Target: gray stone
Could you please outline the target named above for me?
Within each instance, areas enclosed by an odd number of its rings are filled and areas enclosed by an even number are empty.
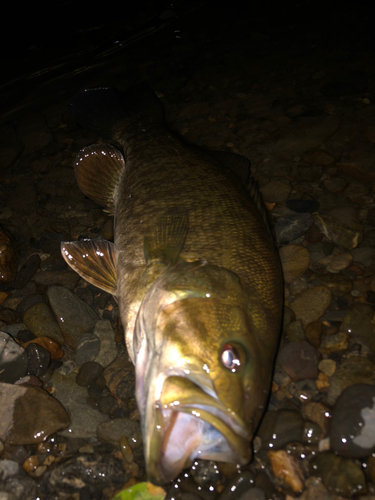
[[[82,335],[92,331],[98,319],[97,315],[90,306],[89,306],[68,289],[64,287],[55,285],[57,286],[50,286],[47,291],[47,295],[49,302],[60,328],[65,341],[71,348],[76,349],[78,346]]]
[[[65,342],[59,327],[53,316],[51,311],[47,304],[43,302],[39,302],[26,311],[23,317],[23,321],[25,325],[35,336],[39,337],[46,336],[59,343]]]
[[[28,360],[27,355],[23,347],[21,347],[7,332],[0,331],[0,382],[13,383],[27,374]]]
[[[99,352],[100,346],[100,341],[97,335],[87,333],[82,336],[79,344],[76,351],[76,357],[75,359],[78,366],[80,366],[84,363],[91,361],[95,359]]]
[[[114,338],[115,338],[115,334],[112,328],[111,324],[109,320],[100,320],[95,324],[94,334],[99,338],[100,342],[100,349],[98,354],[95,359],[95,361],[105,367],[111,363],[117,356],[118,352]]]

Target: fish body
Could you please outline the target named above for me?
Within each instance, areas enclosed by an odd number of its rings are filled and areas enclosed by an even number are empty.
[[[63,243],[62,253],[68,264],[87,280],[117,297],[128,350],[136,370],[136,396],[140,412],[148,477],[152,482],[162,484],[172,479],[196,458],[209,459],[245,464],[252,458],[250,444],[260,420],[269,394],[274,359],[279,337],[282,306],[282,278],[278,256],[265,220],[265,212],[253,182],[247,180],[248,160],[229,153],[207,152],[185,144],[168,130],[163,121],[161,103],[149,88],[139,87],[122,94],[110,89],[89,90],[75,96],[70,103],[72,113],[80,124],[112,139],[121,145],[124,155],[110,145],[95,145],[84,149],[78,154],[75,164],[76,177],[82,191],[114,214],[114,243],[98,240]]]

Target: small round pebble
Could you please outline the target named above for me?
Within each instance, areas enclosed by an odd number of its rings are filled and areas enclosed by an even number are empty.
[[[82,364],[77,375],[76,380],[77,384],[83,387],[87,387],[95,380],[103,374],[104,368],[98,363],[93,361],[89,361]]]

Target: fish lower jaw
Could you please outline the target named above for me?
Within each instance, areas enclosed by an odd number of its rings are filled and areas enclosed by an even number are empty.
[[[147,443],[146,456],[148,479],[155,484],[165,484],[171,481],[184,469],[191,466],[195,459],[211,460],[234,463],[242,465],[248,462],[251,456],[250,448],[246,440],[245,444],[243,438],[237,437],[241,442],[238,451],[230,446],[227,438],[215,428],[213,424],[200,418],[199,410],[193,410],[195,414],[189,412],[163,409],[163,429],[159,439],[151,440]],[[228,435],[233,433],[228,427]],[[156,441],[159,444],[153,447]],[[160,433],[159,429],[154,431]]]

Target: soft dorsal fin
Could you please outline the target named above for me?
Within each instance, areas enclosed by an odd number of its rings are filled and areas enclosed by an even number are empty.
[[[144,252],[147,265],[153,261],[161,262],[168,265],[176,262],[183,248],[188,230],[189,225],[188,212],[184,211],[168,214],[161,216],[153,231],[144,238]]]
[[[67,242],[61,242],[61,253],[67,264],[83,278],[90,283],[101,289],[116,296],[117,281],[116,262],[116,249],[114,244],[106,240],[79,240],[81,241]]]
[[[113,213],[116,194],[121,175],[125,167],[125,161],[121,152],[113,146],[109,144],[94,144],[79,151],[74,163],[77,182],[82,192],[91,199],[97,203],[108,208],[109,212]]]

